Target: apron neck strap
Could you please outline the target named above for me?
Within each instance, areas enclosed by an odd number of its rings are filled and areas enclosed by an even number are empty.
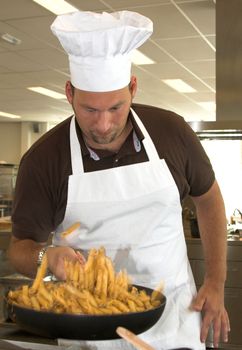
[[[145,127],[138,116],[135,111],[131,108],[131,111],[134,118],[137,124],[144,136],[144,138],[142,142],[144,146],[145,150],[150,161],[158,160],[160,159],[157,151],[152,140],[147,131]]]
[[[83,173],[84,172],[82,156],[80,144],[77,135],[75,121],[75,116],[73,116],[71,120],[70,127],[70,146],[71,156],[72,172],[73,176],[75,174]]]

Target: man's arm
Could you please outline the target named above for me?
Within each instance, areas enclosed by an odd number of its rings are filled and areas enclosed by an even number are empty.
[[[203,319],[201,333],[201,340],[205,343],[210,325],[213,327],[213,338],[214,346],[217,347],[219,342],[220,336],[225,343],[228,338],[228,333],[230,329],[228,316],[224,306],[224,286],[226,278],[227,239],[226,224],[226,217],[223,199],[217,182],[215,181],[208,192],[198,197],[192,197],[196,207],[199,229],[203,247],[206,271],[203,284],[198,292],[197,296],[192,305],[193,309],[198,311],[202,311],[203,315]]]
[[[13,236],[11,239],[10,245],[8,251],[8,256],[11,263],[15,268],[18,272],[31,278],[35,278],[38,266],[37,265],[38,256],[40,251],[43,246],[46,246],[46,243],[39,243],[29,239],[25,239],[21,240],[16,238]],[[46,252],[48,261],[48,268],[58,279],[63,280],[65,279],[64,264],[64,259],[66,258],[70,260],[78,260],[81,264],[85,264],[85,259],[80,253],[69,247],[49,247]]]
[[[8,250],[8,257],[11,263],[18,272],[27,276],[31,278],[35,277],[37,269],[37,265],[38,255],[41,248],[47,244],[43,243],[38,243],[34,241],[29,239],[25,239],[21,240],[16,238],[12,236]]]

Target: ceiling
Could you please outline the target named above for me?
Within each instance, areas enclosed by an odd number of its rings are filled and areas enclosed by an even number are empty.
[[[154,34],[139,50],[155,61],[155,64],[133,66],[133,72],[138,78],[138,91],[134,102],[152,105],[172,110],[180,114],[188,121],[215,121],[215,111],[208,111],[198,103],[203,102],[215,102],[215,0],[69,0],[68,2],[80,10],[101,12],[105,11],[109,12],[123,9],[135,11],[149,17],[154,22]],[[35,86],[41,86],[64,94],[65,81],[69,79],[68,59],[57,39],[51,32],[50,27],[56,16],[31,0],[1,0],[0,23],[0,34],[7,33],[21,40],[21,44],[15,46],[0,39],[0,111],[13,114],[20,115],[22,119],[11,119],[4,117],[0,117],[0,122],[19,121],[32,121],[57,123],[63,120],[71,114],[71,109],[66,99],[58,100],[30,91],[26,87]],[[181,79],[194,88],[197,92],[189,93],[179,93],[164,83],[161,79]]]

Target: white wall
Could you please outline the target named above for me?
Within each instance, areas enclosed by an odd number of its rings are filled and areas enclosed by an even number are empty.
[[[5,161],[8,163],[19,164],[20,160],[22,156],[37,139],[46,132],[48,127],[47,123],[38,123],[39,128],[38,132],[34,131],[33,122],[0,122],[0,161]]]
[[[19,122],[1,122],[0,125],[0,161],[5,161],[8,163],[18,164],[20,159],[21,139],[21,123]]]

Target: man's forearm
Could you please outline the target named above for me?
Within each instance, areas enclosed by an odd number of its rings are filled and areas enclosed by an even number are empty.
[[[196,207],[199,226],[204,252],[206,271],[203,285],[199,289],[196,297],[193,302],[192,308],[196,311],[200,311],[203,315],[202,320],[200,337],[202,342],[205,342],[208,336],[208,331],[212,326],[213,334],[213,345],[217,348],[220,340],[228,342],[228,333],[230,329],[229,317],[224,305],[224,288],[226,277],[227,238],[227,227],[224,204],[218,184],[215,181],[209,191],[203,195],[194,199]]]
[[[203,198],[195,199],[194,200],[196,207],[200,233],[203,246],[206,269],[206,273],[205,278],[218,283],[224,283],[226,278],[226,267],[227,245],[227,241],[226,220],[224,204],[219,188],[216,182],[209,191],[209,193],[205,194]]]
[[[19,240],[13,237],[11,240],[10,245],[8,251],[8,257],[11,263],[16,270],[20,273],[32,278],[34,278],[36,274],[37,268],[37,262],[39,251],[43,246],[45,244],[37,243],[32,240],[27,239],[25,240]]]

